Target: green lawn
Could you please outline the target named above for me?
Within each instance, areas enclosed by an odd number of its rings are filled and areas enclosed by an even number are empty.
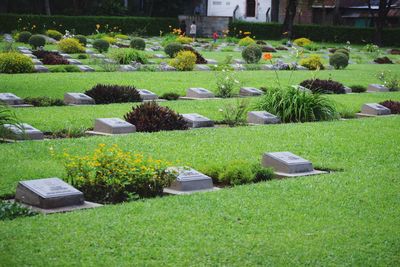
[[[50,146],[59,154],[66,148],[73,153],[82,154],[94,148],[98,143],[117,144],[126,149],[141,151],[163,159],[182,162],[201,170],[212,164],[223,165],[233,160],[241,160],[251,163],[259,162],[262,153],[266,151],[291,151],[311,160],[316,167],[336,170],[333,174],[273,181],[227,189],[217,192],[178,197],[169,197],[100,208],[94,210],[47,216],[40,216],[0,222],[0,258],[3,266],[84,265],[99,266],[146,265],[154,266],[221,265],[237,266],[252,265],[367,265],[396,266],[400,264],[399,216],[400,212],[399,198],[400,152],[400,116],[320,123],[292,124],[235,128],[203,129],[186,132],[165,132],[110,138],[100,137],[0,145],[2,168],[0,183],[1,195],[14,193],[17,180],[56,176],[65,177],[61,160],[50,156]]]
[[[93,127],[95,118],[103,118],[116,117],[123,118],[124,114],[131,110],[132,106],[138,104],[128,103],[123,104],[98,105],[84,106],[43,107],[37,108],[20,108],[14,110],[17,116],[23,121],[43,131],[55,131],[65,129],[85,129]],[[160,103],[180,113],[198,113],[217,121],[223,120],[223,114],[219,109],[225,109],[227,105],[236,103],[238,99],[220,99],[209,101],[187,101],[181,100],[164,102]],[[328,95],[326,96],[337,103],[339,111],[345,111],[355,113],[360,111],[362,104],[367,103],[377,103],[390,99],[400,101],[400,92],[392,92],[388,93],[368,93],[340,95]],[[252,104],[256,102],[259,98],[247,98],[250,111]]]
[[[166,92],[175,92],[184,95],[188,87],[203,87],[212,90],[216,89],[216,72],[192,72],[133,72],[129,73],[119,72],[85,73],[52,73],[30,74],[16,74],[12,75],[0,74],[1,85],[0,92],[11,92],[21,97],[46,96],[59,98],[63,98],[64,92],[83,92],[98,83],[126,85],[133,85],[137,87],[151,90],[160,95]],[[343,83],[348,86],[356,84],[366,85],[379,82],[376,76],[380,71],[389,70],[400,75],[400,68],[396,65],[379,65],[369,64],[363,65],[351,65],[345,70],[328,70],[316,72],[306,71],[279,71],[278,74],[282,84],[295,84],[315,76],[326,79],[330,78]],[[237,79],[245,86],[251,86],[258,87],[262,86],[271,87],[276,86],[276,74],[272,71],[245,71],[236,73]]]

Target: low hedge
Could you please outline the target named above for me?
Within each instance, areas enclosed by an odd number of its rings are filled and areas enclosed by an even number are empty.
[[[374,35],[374,28],[361,28],[342,26],[314,25],[294,25],[294,38],[298,38],[305,37],[310,39],[313,41],[338,42],[342,43],[349,41],[352,43],[372,43]],[[238,21],[230,23],[229,27],[230,35],[235,36],[241,31],[244,32],[251,32],[251,36],[256,36],[257,39],[282,39],[282,24],[274,23],[257,23]],[[385,29],[383,33],[383,41],[385,45],[398,45],[400,42],[400,28],[392,28],[388,29]]]
[[[45,25],[48,25],[52,29],[64,32],[67,30],[75,29],[75,33],[87,35],[94,33],[98,23],[100,26],[100,31],[104,30],[103,26],[108,24],[108,29],[114,29],[114,27],[124,33],[131,33],[136,31],[146,35],[159,35],[161,31],[166,32],[170,31],[169,26],[178,27],[178,18],[172,18],[140,17],[124,17],[102,16],[56,16],[34,15],[4,14],[0,14],[0,32],[7,33],[17,30],[21,30],[29,25],[36,25],[36,28],[31,32],[36,33],[42,33],[48,30]]]

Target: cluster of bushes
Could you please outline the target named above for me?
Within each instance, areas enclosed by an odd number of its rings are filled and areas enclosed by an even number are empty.
[[[80,43],[78,39],[72,38],[64,38],[66,39],[62,39],[58,44],[58,48],[63,52],[72,54],[77,53],[84,53],[85,51],[85,50],[84,46]]]
[[[161,160],[155,160],[140,153],[132,153],[128,151],[124,151],[116,145],[108,147],[104,144],[100,144],[92,155],[84,156],[76,156],[66,155],[66,161],[65,166],[69,183],[84,193],[86,200],[107,204],[108,203],[117,203],[134,200],[141,198],[162,196],[163,188],[169,186],[175,178],[174,173],[168,171],[168,163]]]
[[[318,55],[315,54],[311,55],[306,58],[301,59],[299,63],[300,65],[305,67],[311,70],[316,70],[318,69],[323,70],[324,68],[321,57]]]
[[[129,64],[133,61],[138,62],[142,64],[147,64],[148,62],[147,58],[145,54],[139,51],[132,49],[116,49],[118,50],[114,50],[111,54],[110,57],[120,64]]]
[[[175,58],[179,52],[184,51],[189,51],[196,55],[196,64],[206,64],[207,62],[205,58],[197,51],[193,48],[189,46],[185,46],[180,43],[176,42],[172,42],[165,46],[164,50],[167,55],[171,58]]]
[[[55,52],[46,51],[42,50],[38,50],[33,52],[33,54],[37,57],[46,65],[67,65],[69,64],[68,60],[67,60],[60,55],[59,53]]]
[[[111,85],[97,84],[91,89],[86,91],[85,94],[91,97],[95,100],[96,104],[124,103],[129,102],[140,102],[141,98],[139,93],[134,86],[129,86]]]
[[[269,112],[279,117],[281,121],[286,123],[293,122],[300,122],[323,121],[336,119],[338,115],[336,108],[333,102],[319,94],[313,94],[291,87],[283,89],[277,88],[268,89],[256,105],[255,108]]]
[[[15,52],[8,52],[4,53],[0,53],[0,73],[14,74],[19,73],[29,73],[34,71],[34,65],[31,59],[28,57],[22,54]]]
[[[130,123],[136,126],[136,130],[140,132],[153,132],[173,130],[184,130],[188,129],[187,124],[181,115],[172,110],[167,107],[160,106],[155,102],[147,102],[138,106],[134,106],[131,111],[124,116],[125,120]]]
[[[340,49],[335,49],[329,59],[329,64],[335,68],[336,69],[343,69],[347,67],[349,63],[350,54],[349,50],[342,48]]]
[[[193,52],[189,51],[179,51],[176,56],[170,61],[170,65],[174,67],[178,70],[183,71],[192,71],[196,63],[197,58],[195,54]]]
[[[338,82],[334,81],[330,79],[326,80],[316,79],[308,79],[310,80],[305,80],[300,83],[300,86],[302,86],[310,90],[314,93],[325,94],[343,94],[345,93],[345,89],[344,85]]]
[[[45,97],[30,97],[24,98],[24,103],[32,105],[36,107],[58,106],[64,106],[65,104],[63,100],[61,99],[56,99],[44,96]]]

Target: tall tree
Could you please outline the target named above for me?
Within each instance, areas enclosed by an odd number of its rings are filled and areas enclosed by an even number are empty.
[[[298,2],[298,0],[288,0],[286,9],[284,22],[283,25],[283,32],[287,32],[287,35],[288,39],[292,39],[293,35],[293,26],[297,8]]]
[[[46,15],[50,16],[51,14],[50,4],[50,0],[44,0],[44,3]]]
[[[379,4],[378,13],[377,17],[372,10],[371,3],[372,2],[368,0],[368,6],[374,20],[375,24],[375,28],[374,41],[376,45],[382,46],[383,44],[383,40],[382,36],[383,30],[387,23],[387,17],[390,10],[392,8],[393,0],[379,0]]]

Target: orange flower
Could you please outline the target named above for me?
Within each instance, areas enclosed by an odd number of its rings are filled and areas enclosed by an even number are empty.
[[[263,59],[266,60],[271,60],[272,58],[272,54],[270,53],[264,53],[263,55]]]

